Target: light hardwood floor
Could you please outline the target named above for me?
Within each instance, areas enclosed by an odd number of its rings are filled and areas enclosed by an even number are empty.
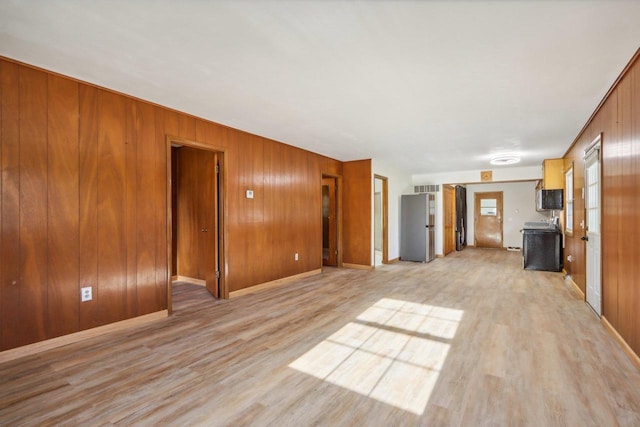
[[[247,425],[264,426],[348,425],[385,426],[418,425],[591,426],[640,425],[640,374],[585,304],[558,273],[523,271],[518,253],[493,250],[469,249],[426,264],[400,262],[370,271],[326,268],[323,274],[226,301],[214,301],[203,287],[185,284],[174,287],[174,316],[145,326],[99,337],[0,365],[0,425]]]

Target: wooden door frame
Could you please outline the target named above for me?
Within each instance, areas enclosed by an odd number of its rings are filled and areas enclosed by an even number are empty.
[[[211,145],[167,134],[166,139],[167,173],[167,192],[166,196],[167,210],[167,309],[170,316],[172,313],[172,280],[171,276],[173,232],[172,227],[173,220],[172,215],[172,149],[173,144],[214,152],[218,153],[218,159],[220,167],[220,171],[218,177],[219,197],[219,203],[218,210],[219,214],[218,223],[218,235],[219,245],[218,249],[220,278],[219,279],[219,288],[220,298],[225,299],[229,299],[229,291],[228,284],[226,280],[228,269],[227,258],[228,250],[227,227],[226,229],[228,211],[227,213],[226,191],[227,173],[225,165],[226,152],[225,148]]]
[[[343,179],[341,175],[326,173],[321,173],[320,180],[320,196],[321,200],[320,219],[320,229],[322,234],[323,227],[322,202],[322,179],[327,178],[335,180],[336,192],[336,248],[337,252],[336,263],[336,267],[343,267],[343,242],[342,235],[343,231],[342,222],[342,203],[343,183]],[[321,247],[320,256],[320,266],[323,267],[323,260],[322,249]]]
[[[504,249],[504,191],[483,191],[481,192],[474,192],[474,247],[478,247],[477,244],[477,237],[476,239],[477,230],[479,206],[477,206],[478,195],[487,194],[491,194],[500,193],[500,237],[501,235],[500,243],[500,247],[495,249]]]
[[[375,195],[375,180],[380,179],[382,183],[382,195],[381,199],[382,209],[382,264],[389,264],[388,253],[388,177],[376,174],[374,174],[374,197]],[[375,207],[374,210],[374,240],[373,244],[374,248],[374,267],[375,265]]]

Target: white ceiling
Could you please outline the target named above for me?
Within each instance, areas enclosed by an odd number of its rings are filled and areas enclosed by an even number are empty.
[[[410,173],[488,169],[491,153],[511,151],[521,154],[523,167],[562,155],[640,44],[640,1],[589,0],[575,1],[256,1],[242,0],[226,1],[172,0],[66,1],[1,0],[0,5],[0,54],[221,123],[342,160],[375,158]]]

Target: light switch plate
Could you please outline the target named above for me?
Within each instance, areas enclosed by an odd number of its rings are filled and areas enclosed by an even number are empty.
[[[252,199],[254,198],[254,194],[253,190],[246,190],[246,198],[248,199]]]

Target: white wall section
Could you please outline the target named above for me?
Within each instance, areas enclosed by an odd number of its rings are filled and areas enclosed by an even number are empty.
[[[495,183],[467,185],[467,194],[468,244],[473,246],[475,233],[474,208],[475,193],[480,192],[486,192],[503,191],[503,247],[522,247],[522,236],[520,232],[525,222],[532,221],[541,221],[549,218],[550,212],[537,212],[535,208],[535,193],[536,181],[529,181],[527,182]]]
[[[372,159],[372,173],[388,178],[388,244],[388,258],[392,260],[399,257],[400,239],[400,213],[401,195],[411,193],[413,189],[410,174],[399,170],[387,164],[382,160],[376,159]],[[372,225],[374,222],[374,212],[372,207]],[[373,175],[372,177],[372,195],[374,190]],[[372,244],[372,261],[374,254]],[[374,241],[374,237],[372,233],[372,242]]]

